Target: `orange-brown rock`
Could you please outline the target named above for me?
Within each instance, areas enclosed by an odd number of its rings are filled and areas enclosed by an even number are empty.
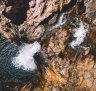
[[[96,43],[96,35],[95,37],[96,33],[96,27],[94,26],[88,33],[88,41],[93,45],[95,45]]]
[[[56,12],[64,7],[64,5],[68,4],[70,1],[71,0],[59,0],[61,1],[57,0],[38,0],[40,1],[37,0],[35,1],[34,2],[32,1],[31,0],[29,3],[30,6],[30,2],[31,2],[31,4],[33,3],[32,2],[35,3],[35,5],[33,5],[35,7],[31,7],[28,11],[29,12],[30,10],[30,14],[28,13],[29,18],[28,16],[29,19],[30,17],[31,15],[31,19],[35,22],[33,23],[39,23],[48,17],[54,12]]]
[[[64,79],[59,75],[61,74],[57,74],[59,73],[53,68],[51,69],[50,68],[46,69],[45,79],[46,78],[48,82],[52,82],[54,84],[59,84],[57,85],[61,84],[65,84],[66,83],[66,79]]]

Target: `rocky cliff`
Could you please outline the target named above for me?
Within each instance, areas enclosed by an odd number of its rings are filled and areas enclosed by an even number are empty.
[[[2,34],[5,39],[3,40],[8,40],[13,44],[21,47],[22,43],[34,43],[34,41],[38,41],[40,43],[41,47],[41,51],[35,55],[34,56],[35,62],[37,66],[38,73],[32,81],[25,83],[20,83],[12,81],[10,83],[6,82],[7,83],[2,83],[1,87],[1,91],[95,91],[96,89],[96,65],[95,61],[96,59],[95,55],[96,51],[96,36],[95,38],[96,30],[96,1],[94,0],[1,0],[0,3],[0,30],[1,36]],[[27,52],[30,51],[29,49]]]

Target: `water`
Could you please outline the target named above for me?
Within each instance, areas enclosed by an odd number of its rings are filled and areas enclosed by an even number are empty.
[[[60,17],[59,18],[57,23],[48,30],[51,31],[52,31],[52,30],[57,28],[65,24],[67,20],[65,16],[65,13],[61,13]]]
[[[20,68],[27,71],[34,71],[37,67],[34,61],[34,57],[32,57],[36,54],[34,53],[40,52],[41,47],[39,43],[37,41],[32,44],[23,44],[20,48],[18,53],[17,56],[12,59],[12,63],[18,70]]]
[[[57,30],[60,26],[64,26],[65,25],[67,21],[66,17],[66,13],[61,13],[57,23],[53,25],[47,29],[44,35],[41,39],[41,41],[47,38],[48,38],[48,37],[51,33],[56,31],[56,28]]]
[[[15,45],[10,43],[10,42],[6,40],[1,43],[2,38],[0,41],[0,81],[6,82],[13,81],[18,81],[22,82],[31,81],[29,80],[33,79],[34,75],[37,73],[36,66],[34,62],[34,60],[33,56],[37,51],[33,49],[38,49],[39,52],[39,49],[35,46],[33,45],[37,44],[40,49],[40,45],[36,42],[32,44],[28,44],[30,45],[26,44],[22,45],[19,49],[19,47]]]
[[[13,44],[12,44],[6,40],[4,43],[4,40],[1,44],[0,42],[0,81],[9,81],[11,80],[16,81],[14,80],[18,81],[16,80],[21,81],[27,81],[33,78],[34,74],[36,74],[37,68],[37,67],[34,61],[34,57],[35,53],[40,52],[41,46],[38,42],[34,42],[33,44],[26,44],[24,43],[19,47]],[[66,19],[64,16],[66,15],[63,13],[62,13],[57,23],[58,24],[56,24],[49,29],[49,32],[52,31],[57,28],[65,24],[67,20]],[[1,37],[0,40],[1,42],[3,39],[4,38],[0,36]]]
[[[73,31],[73,36],[75,39],[74,38],[70,44],[71,47],[73,48],[77,47],[81,45],[81,43],[83,43],[87,33],[88,29],[88,25],[83,23],[84,22],[80,21],[79,26],[80,27],[76,27]]]

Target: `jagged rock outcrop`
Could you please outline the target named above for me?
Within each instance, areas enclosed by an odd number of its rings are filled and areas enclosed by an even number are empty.
[[[67,91],[71,90],[76,91],[95,91],[96,89],[96,62],[95,64],[96,56],[96,46],[96,28],[96,21],[95,17],[96,18],[95,14],[96,8],[95,6],[96,2],[95,0],[83,0],[86,7],[86,11],[84,7],[78,7],[75,5],[83,6],[83,2],[79,3],[80,0],[7,0],[5,1],[9,1],[5,3],[4,8],[0,9],[3,13],[0,12],[1,18],[1,24],[2,28],[0,32],[4,34],[5,37],[9,39],[11,35],[13,41],[17,40],[30,43],[36,40],[37,40],[41,43],[42,49],[41,51],[43,58],[40,62],[40,58],[37,57],[38,60],[36,60],[37,65],[40,72],[39,76],[43,75],[43,79],[40,78],[25,85],[24,83],[23,85],[16,83],[18,84],[8,83],[4,84],[4,88],[10,91],[14,89],[15,90],[21,89],[21,91],[26,91],[26,90],[30,91],[30,89],[33,91]],[[89,24],[89,30],[86,37],[84,42],[82,44],[83,47],[79,47],[73,50],[70,46],[70,41],[75,38],[72,37],[73,31],[72,32],[73,29],[78,27],[78,22],[76,22],[76,20],[80,20],[85,24],[84,28],[85,30],[86,26],[85,22]],[[77,5],[76,1],[79,1]],[[79,11],[78,9],[83,9]],[[38,87],[34,85],[39,85]],[[5,34],[9,34],[9,36],[7,35]],[[88,18],[88,23],[87,21]]]
[[[3,12],[3,15],[9,19],[10,21],[11,19],[11,22],[17,25],[19,24],[19,31],[24,33],[23,29],[24,30],[28,30],[26,31],[26,35],[28,35],[28,37],[26,37],[30,40],[32,40],[32,41],[37,39],[41,37],[43,34],[45,30],[43,27],[44,27],[44,25],[48,23],[50,25],[51,23],[51,25],[55,23],[56,23],[57,19],[58,19],[58,15],[66,5],[67,5],[72,1],[70,0],[27,0],[29,1],[24,0],[18,1],[20,0],[12,1],[14,0],[10,1],[8,0],[8,2],[6,2],[6,6]],[[40,29],[39,30],[40,35],[37,36],[38,31],[36,30]],[[29,39],[29,35],[30,36],[32,37]],[[72,2],[74,2],[73,0]],[[28,28],[29,27],[31,28]]]

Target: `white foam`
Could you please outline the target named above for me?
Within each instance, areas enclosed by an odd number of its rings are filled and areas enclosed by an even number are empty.
[[[79,27],[74,29],[73,37],[77,38],[73,40],[70,44],[71,47],[74,48],[77,46],[81,46],[79,45],[84,42],[84,38],[86,37],[86,34],[88,30],[88,26],[84,25],[82,21],[80,21]],[[86,27],[86,28],[85,29],[85,27]]]
[[[65,24],[67,20],[65,16],[65,13],[62,13],[59,18],[57,23],[53,26],[52,26],[50,30],[49,28],[49,31],[53,31],[52,30],[57,28]]]
[[[34,61],[34,57],[33,59],[34,54],[40,51],[41,47],[41,46],[37,41],[32,44],[25,44],[19,48],[21,49],[19,51],[17,55],[17,56],[12,59],[12,63],[16,68],[20,68],[24,70],[28,70],[31,71],[36,69],[37,67]]]

